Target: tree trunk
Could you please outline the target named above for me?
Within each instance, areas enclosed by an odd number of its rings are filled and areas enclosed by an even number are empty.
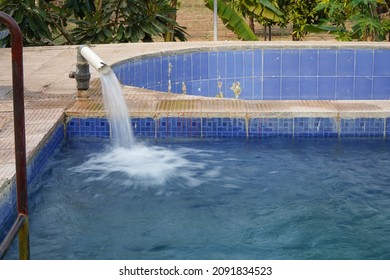
[[[272,38],[271,30],[272,32],[272,25],[270,24],[265,24],[264,27],[264,41],[267,41],[267,37],[270,42]]]
[[[174,29],[175,27],[173,25],[169,24],[169,26],[173,31],[173,32],[169,32],[165,33],[164,37],[164,41],[167,42],[172,42],[174,40]],[[177,15],[176,11],[169,13],[169,18],[175,21],[176,21]],[[176,0],[171,0],[171,2],[170,6],[175,9],[176,9],[178,1]]]
[[[254,19],[251,15],[249,18],[249,24],[250,28],[254,34],[255,32]]]
[[[271,34],[272,29],[271,25],[268,26],[269,32],[269,41],[271,41],[272,37],[272,32]]]
[[[293,24],[292,40],[293,41],[299,41],[301,40],[298,34],[298,31],[296,31],[300,28],[299,27]]]
[[[370,34],[367,33],[367,41],[376,41],[379,37],[379,33],[377,32],[369,32]],[[369,3],[369,6],[371,13],[372,18],[374,19],[379,17],[378,12],[375,6]]]
[[[96,12],[100,14],[102,14],[103,0],[96,0],[95,2]]]

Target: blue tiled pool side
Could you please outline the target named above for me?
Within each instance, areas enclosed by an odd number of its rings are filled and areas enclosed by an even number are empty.
[[[154,90],[181,94],[183,93],[211,97],[215,97],[221,92],[224,98],[235,98],[232,88],[233,83],[239,82],[242,91],[238,98],[248,100],[384,100],[390,98],[390,49],[290,49],[261,49],[206,51],[136,58],[114,64],[113,69],[123,84]]]
[[[37,152],[33,157],[28,163],[27,170],[27,178],[28,184],[34,180],[41,170],[48,158],[50,158],[55,151],[63,142],[65,138],[64,124],[60,124],[56,127],[55,127],[52,133],[41,148]],[[15,182],[10,182],[7,188],[2,190],[0,194],[0,241],[4,238],[7,232],[10,228],[15,219],[16,211],[15,213],[16,205],[16,191]],[[34,190],[28,189],[29,194]]]
[[[316,117],[314,118],[253,118],[248,120],[237,118],[188,118],[164,117],[159,119],[147,118],[135,118],[131,119],[132,128],[136,137],[147,138],[164,138],[187,137],[199,138],[204,137],[240,137],[244,138],[287,137],[386,137],[390,137],[390,118],[363,118],[345,119],[323,118]],[[72,118],[67,122],[66,129],[66,135],[68,138],[91,137],[101,137],[105,138],[110,137],[110,129],[108,120],[101,118]]]

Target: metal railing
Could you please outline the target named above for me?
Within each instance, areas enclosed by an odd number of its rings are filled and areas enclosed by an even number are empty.
[[[0,12],[0,24],[4,24],[9,30],[11,34],[12,71],[13,99],[14,121],[15,152],[16,168],[16,181],[17,203],[17,217],[11,228],[0,245],[0,259],[4,258],[14,239],[18,234],[19,246],[19,258],[25,260],[30,258],[29,239],[28,206],[27,178],[26,165],[26,152],[25,129],[24,96],[23,60],[23,38],[19,26],[13,18],[3,12]]]

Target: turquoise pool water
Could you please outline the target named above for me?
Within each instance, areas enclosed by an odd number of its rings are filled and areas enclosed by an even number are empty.
[[[147,140],[135,150],[113,150],[109,142],[104,140],[68,140],[48,162],[41,175],[36,178],[30,189],[31,201],[31,258],[36,259],[390,259],[390,145],[388,141],[369,139],[258,139],[254,140],[236,139],[177,139],[169,141],[157,141]],[[17,249],[15,245],[8,255],[9,259],[17,258]]]

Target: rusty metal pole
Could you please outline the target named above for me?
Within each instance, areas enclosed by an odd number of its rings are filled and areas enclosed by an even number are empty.
[[[23,38],[19,26],[13,18],[3,12],[0,12],[0,23],[3,23],[9,30],[11,34],[12,69],[13,91],[14,125],[15,149],[16,171],[17,208],[18,212],[18,219],[22,218],[23,222],[19,229],[18,237],[19,241],[19,259],[30,259],[29,238],[28,207],[27,176],[26,167],[26,151],[25,128],[24,99],[24,87],[23,64]]]

